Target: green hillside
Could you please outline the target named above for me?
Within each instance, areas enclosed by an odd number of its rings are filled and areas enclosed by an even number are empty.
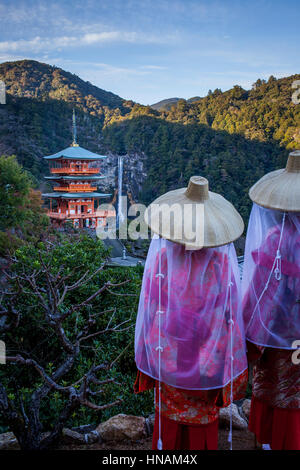
[[[181,98],[168,98],[170,99],[165,99],[151,105],[151,109],[152,108],[159,111],[165,110],[169,111],[174,104],[176,106],[179,100],[180,102]],[[199,101],[201,98],[197,96],[184,101],[188,102],[186,103],[191,103],[195,101]]]
[[[110,92],[105,91],[95,86],[88,82],[84,81],[74,74],[67,72],[57,67],[31,60],[23,60],[14,62],[7,62],[0,64],[0,78],[5,82],[7,92],[14,96],[20,97],[33,98],[44,101],[49,99],[60,100],[82,106],[85,111],[101,116],[106,107],[111,108],[122,108],[124,100],[118,96]]]
[[[61,69],[33,61],[20,61],[0,64],[0,78],[7,84],[7,105],[0,106],[0,153],[9,154],[15,153],[22,164],[40,179],[45,172],[41,157],[69,145],[71,141],[71,109],[76,106],[78,120],[78,134],[81,145],[94,151],[145,154],[145,182],[138,199],[147,203],[165,191],[185,185],[192,174],[202,174],[208,178],[212,190],[220,192],[234,203],[246,218],[249,212],[250,204],[247,194],[249,187],[264,173],[284,165],[288,149],[300,148],[300,107],[292,102],[292,81],[300,79],[300,74],[280,79],[272,77],[266,82],[258,79],[250,91],[237,86],[226,92],[217,89],[206,97],[187,101],[180,99],[168,110],[159,111],[150,107],[123,100],[118,96],[100,89]]]

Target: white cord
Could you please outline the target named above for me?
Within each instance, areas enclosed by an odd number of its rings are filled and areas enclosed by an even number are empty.
[[[229,289],[229,298],[230,318],[229,322],[230,326],[230,357],[231,361],[230,368],[230,429],[228,438],[228,442],[230,442],[230,450],[232,450],[232,436],[233,414],[233,380],[234,372],[233,368],[234,364],[233,347],[233,329],[234,323],[232,313],[232,290],[233,282],[230,280],[228,285]],[[229,270],[231,276],[231,266]]]
[[[161,315],[164,313],[161,308],[161,282],[164,276],[161,272],[161,239],[160,237],[159,256],[159,271],[157,275],[156,273],[156,277],[159,281],[159,294],[158,311],[156,312],[158,315],[158,326],[159,330],[158,339],[158,347],[155,349],[159,352],[158,359],[159,363],[158,365],[159,371],[158,369],[159,375],[159,391],[158,395],[159,405],[159,436],[157,444],[157,450],[163,450],[163,445],[161,437],[161,354],[163,351],[161,344]]]
[[[276,280],[280,281],[282,276],[281,267],[281,254],[280,250],[282,239],[285,222],[286,215],[285,211],[283,214],[281,230],[280,237],[277,249],[276,254],[268,279],[262,292],[259,298],[258,299],[252,314],[251,319],[249,323],[249,327],[250,326],[254,317],[254,314],[264,294],[267,290],[274,270]],[[260,320],[264,328],[270,333],[268,329],[264,324],[261,318],[260,311],[259,309],[259,314]],[[275,272],[274,269],[275,267],[276,266]]]

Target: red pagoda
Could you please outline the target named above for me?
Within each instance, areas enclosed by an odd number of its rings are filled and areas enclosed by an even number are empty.
[[[51,175],[44,178],[54,183],[53,189],[55,192],[42,194],[42,197],[50,199],[50,208],[48,214],[54,224],[60,226],[67,220],[72,220],[74,226],[80,228],[84,227],[95,228],[100,225],[105,226],[107,217],[115,216],[114,211],[102,210],[96,210],[95,204],[99,204],[100,199],[112,195],[97,192],[99,180],[105,177],[100,174],[100,169],[99,162],[107,157],[103,155],[99,155],[89,151],[79,146],[76,141],[76,129],[75,114],[73,110],[73,142],[71,146],[59,152],[49,156],[43,157],[50,162],[50,171]]]

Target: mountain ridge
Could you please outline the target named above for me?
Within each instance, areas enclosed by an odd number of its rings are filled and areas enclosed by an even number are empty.
[[[167,111],[170,110],[173,105],[177,105],[177,103],[181,100],[185,101],[188,103],[190,103],[201,100],[201,97],[197,96],[193,97],[186,100],[185,99],[176,97],[177,98],[170,98],[164,99],[151,105],[151,108],[156,110],[159,111],[163,110]]]
[[[103,106],[117,107],[122,106],[125,100],[113,93],[102,89],[88,82],[83,80],[75,74],[66,71],[59,67],[33,60],[24,60],[0,63],[0,79],[5,80],[6,91],[15,96],[21,97],[45,99],[50,98],[63,100],[65,97],[63,93],[58,91],[69,86],[73,93],[73,97],[74,101],[78,100],[84,91],[87,96],[93,96],[101,102]],[[17,77],[21,86],[18,86]]]

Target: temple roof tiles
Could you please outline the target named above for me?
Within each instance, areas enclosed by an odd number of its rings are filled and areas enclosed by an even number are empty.
[[[72,146],[66,148],[54,154],[47,156],[42,157],[47,160],[72,159],[70,160],[99,160],[107,158],[107,156],[103,155],[99,155],[83,148],[79,146],[72,145]]]

